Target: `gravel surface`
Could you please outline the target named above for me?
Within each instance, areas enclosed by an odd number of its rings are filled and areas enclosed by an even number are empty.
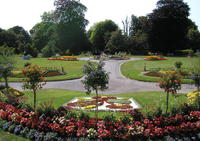
[[[101,94],[113,94],[128,93],[132,92],[151,91],[164,91],[157,86],[155,85],[158,83],[148,82],[144,82],[136,80],[126,78],[121,74],[120,69],[121,64],[122,64],[128,61],[138,60],[142,58],[132,58],[134,59],[126,60],[111,60],[105,61],[105,65],[104,68],[108,73],[109,71],[109,88],[105,91],[98,92]],[[47,84],[43,87],[46,89],[63,89],[81,91],[85,91],[83,84],[82,85],[81,81],[83,78],[79,79],[62,81],[47,82]],[[183,93],[187,93],[195,89],[194,85],[184,84],[182,86],[182,89],[178,92]],[[23,84],[21,83],[9,83],[10,86],[17,89],[22,90],[21,85]],[[88,60],[95,61],[88,58],[81,58],[84,60]]]

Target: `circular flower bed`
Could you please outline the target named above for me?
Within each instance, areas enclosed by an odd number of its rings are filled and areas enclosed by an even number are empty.
[[[63,56],[57,57],[58,56],[54,57],[48,58],[48,60],[55,60],[68,61],[80,61],[74,56]]]
[[[144,60],[149,61],[153,61],[166,60],[166,58],[159,56],[148,56],[144,58]]]

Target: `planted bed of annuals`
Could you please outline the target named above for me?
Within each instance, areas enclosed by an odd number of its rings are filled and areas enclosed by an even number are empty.
[[[2,102],[0,102],[0,128],[7,131],[26,137],[32,140],[46,140],[66,140],[71,138],[75,140],[78,138],[96,139],[107,140],[126,140],[141,139],[145,140],[152,139],[161,139],[168,136],[168,138],[172,137],[191,138],[195,140],[199,140],[200,136],[197,135],[200,133],[200,111],[192,111],[186,115],[178,114],[174,116],[170,117],[161,117],[150,119],[145,119],[145,118],[141,121],[137,121],[131,120],[127,122],[123,120],[114,120],[116,121],[101,119],[97,119],[99,120],[93,118],[89,119],[67,118],[65,115],[66,109],[60,108],[52,115],[55,115],[51,117],[44,115],[40,115],[22,108],[17,108],[13,105]]]
[[[55,60],[68,61],[80,61],[74,56],[63,56],[59,57],[53,57],[47,59],[49,60]]]
[[[148,56],[144,58],[144,60],[149,61],[154,61],[165,60],[167,59],[161,56]]]

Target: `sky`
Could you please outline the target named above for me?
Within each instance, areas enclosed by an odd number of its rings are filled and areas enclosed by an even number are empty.
[[[89,22],[87,29],[95,23],[108,19],[112,20],[122,28],[122,22],[127,16],[129,17],[133,14],[137,16],[145,16],[150,13],[156,8],[156,2],[159,0],[102,0],[80,0],[82,4],[83,4],[87,7],[86,18]],[[55,0],[0,0],[0,28],[7,29],[17,25],[20,26],[29,31],[34,25],[41,21],[40,17],[45,11],[49,11],[54,10],[53,4]],[[183,0],[189,5],[190,9],[190,18],[197,24],[200,31],[200,0]]]

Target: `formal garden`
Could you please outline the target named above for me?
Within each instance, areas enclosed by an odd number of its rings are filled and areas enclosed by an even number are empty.
[[[143,76],[144,80],[140,79],[140,81],[157,81],[157,87],[163,88],[163,92],[136,92],[121,94],[109,94],[103,95],[98,92],[101,90],[106,90],[109,86],[108,82],[109,78],[109,74],[103,69],[104,65],[103,60],[95,63],[77,60],[70,60],[66,61],[60,60],[52,60],[48,58],[34,58],[28,61],[18,57],[13,56],[12,51],[6,50],[0,61],[5,63],[1,68],[2,79],[6,85],[1,85],[0,122],[1,134],[3,135],[9,131],[13,135],[6,135],[5,140],[13,139],[20,140],[27,140],[22,137],[32,140],[117,140],[174,140],[178,139],[191,140],[199,140],[200,125],[199,121],[200,115],[199,109],[200,105],[199,100],[199,85],[200,85],[198,69],[199,61],[199,57],[188,58],[186,57],[162,57],[166,59],[158,59],[147,60],[148,56],[135,61],[127,60],[121,67],[122,73],[127,77],[134,79]],[[48,82],[48,77],[45,75],[48,67],[53,68],[53,65],[58,66],[66,72],[66,76],[70,75],[75,76],[78,72],[81,76],[86,75],[81,81],[85,87],[86,93],[77,91],[53,89],[42,89]],[[16,70],[21,72],[21,77],[15,80],[23,83],[23,89],[28,91],[20,91],[10,87],[9,84]],[[187,83],[194,82],[197,90],[187,94],[177,93],[181,88],[182,82]],[[145,76],[144,74],[151,71],[158,72],[159,76]],[[181,73],[188,71],[186,81]],[[57,82],[57,76],[48,76],[54,78]],[[136,63],[139,67],[134,67]],[[130,77],[132,72],[134,77]],[[131,69],[137,71],[130,71]]]
[[[54,0],[55,10],[42,13],[40,22],[33,26],[29,32],[19,25],[8,29],[0,29],[0,141],[26,141],[30,140],[37,141],[134,141],[200,141],[200,33],[196,24],[189,17],[190,6],[182,0],[158,0],[156,7],[153,11],[145,16],[131,16],[122,21],[123,28],[120,28],[113,20],[107,20],[96,23],[87,30],[88,20],[84,18],[87,8],[78,0]]]

